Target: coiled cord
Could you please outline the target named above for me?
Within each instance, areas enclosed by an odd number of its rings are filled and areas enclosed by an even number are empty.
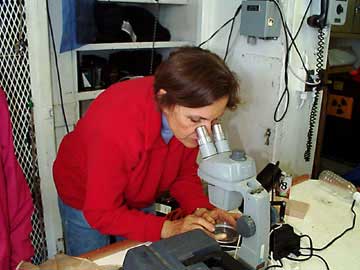
[[[316,56],[317,56],[316,61],[317,61],[316,68],[317,75],[319,76],[323,69],[324,52],[325,46],[325,35],[324,28],[319,28],[318,33],[318,46]]]
[[[307,136],[306,149],[304,154],[304,158],[306,162],[309,162],[311,157],[312,141],[312,137],[313,139],[315,125],[317,117],[317,112],[320,94],[321,93],[317,90],[315,90],[314,98],[313,103],[310,114],[309,121],[309,127]]]
[[[307,136],[306,149],[304,153],[304,161],[309,162],[311,158],[311,150],[313,145],[312,141],[314,133],[315,125],[316,125],[317,113],[319,104],[320,94],[322,83],[321,83],[316,87],[314,87],[315,95],[314,93],[314,98],[309,118],[309,127]],[[323,68],[324,53],[325,45],[325,35],[324,28],[319,28],[318,33],[318,44],[316,56],[317,56],[316,61],[316,73],[320,81],[322,81],[321,79]]]

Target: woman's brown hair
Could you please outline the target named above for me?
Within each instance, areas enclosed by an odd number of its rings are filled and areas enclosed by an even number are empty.
[[[168,59],[162,62],[155,72],[154,90],[156,94],[161,89],[165,90],[167,94],[155,96],[160,107],[170,107],[177,105],[192,108],[197,108],[210,105],[219,99],[226,96],[229,97],[227,105],[228,109],[235,109],[239,100],[238,94],[239,84],[235,74],[230,70],[222,59],[217,55],[207,50],[195,47],[183,47],[171,53]]]

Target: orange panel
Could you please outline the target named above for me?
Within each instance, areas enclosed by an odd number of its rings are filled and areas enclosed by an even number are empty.
[[[347,119],[351,119],[352,117],[353,103],[353,98],[351,97],[330,94],[328,98],[327,109],[327,115],[330,115],[338,117]]]

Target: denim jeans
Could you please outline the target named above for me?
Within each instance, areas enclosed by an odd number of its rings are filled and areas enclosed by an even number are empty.
[[[59,198],[58,203],[63,226],[66,254],[73,256],[77,256],[95,249],[97,249],[110,244],[111,235],[104,235],[99,232],[91,227],[86,220],[84,216],[82,211],[73,208],[67,205]],[[147,213],[155,213],[154,206],[150,206],[141,210]],[[127,238],[120,236],[115,236],[115,240],[118,241],[124,240]]]

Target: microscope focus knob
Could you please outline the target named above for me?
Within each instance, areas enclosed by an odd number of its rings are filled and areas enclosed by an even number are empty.
[[[237,232],[242,236],[247,238],[252,236],[255,234],[256,230],[256,226],[254,221],[250,216],[246,215],[242,215],[237,221]]]
[[[231,159],[235,161],[245,161],[246,159],[246,155],[245,151],[239,150],[233,150],[230,156]]]

